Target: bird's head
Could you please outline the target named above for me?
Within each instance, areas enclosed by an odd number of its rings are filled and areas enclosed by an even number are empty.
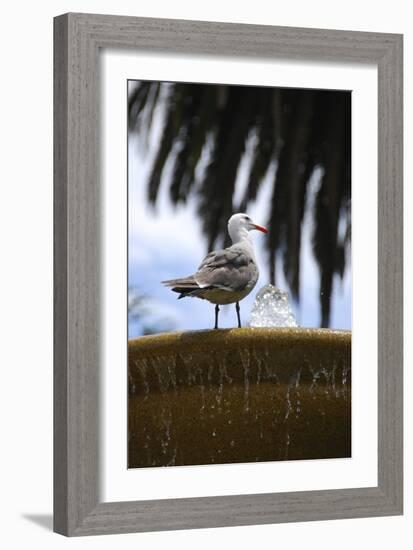
[[[247,236],[249,231],[254,230],[260,231],[264,233],[268,233],[268,231],[265,227],[255,224],[253,220],[245,213],[239,213],[232,215],[228,222],[228,231],[231,238],[233,242],[236,242]]]

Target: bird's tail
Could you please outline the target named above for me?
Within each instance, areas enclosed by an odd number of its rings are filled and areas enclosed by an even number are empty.
[[[193,276],[182,278],[163,281],[162,282],[165,286],[170,287],[172,291],[179,293],[180,295],[178,299],[186,296],[190,296],[200,290],[198,285]]]
[[[198,288],[198,285],[195,280],[193,276],[188,276],[190,277],[185,277],[183,278],[161,281],[161,283],[168,287],[173,287],[177,286],[182,287],[194,287]]]

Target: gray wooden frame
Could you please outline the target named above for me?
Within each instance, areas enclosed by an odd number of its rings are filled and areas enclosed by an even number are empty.
[[[55,57],[54,107],[55,111],[54,180],[55,328],[54,351],[54,530],[68,536],[271,523],[402,514],[402,444],[402,35],[140,18],[82,14],[65,14],[54,19]],[[99,350],[100,346],[99,259],[100,230],[99,150],[98,58],[100,49],[105,47],[220,55],[341,61],[378,64],[378,277],[378,408],[378,486],[366,488],[125,502],[101,502],[99,496]]]

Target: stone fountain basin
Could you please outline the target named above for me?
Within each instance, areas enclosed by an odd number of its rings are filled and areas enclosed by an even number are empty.
[[[128,468],[162,466],[351,457],[351,332],[322,329],[282,328],[243,328],[237,329],[162,334],[137,338],[128,342]]]

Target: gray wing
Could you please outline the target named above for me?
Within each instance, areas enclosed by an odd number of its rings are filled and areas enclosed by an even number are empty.
[[[258,270],[255,263],[251,257],[246,254],[243,250],[229,248],[219,251],[209,253],[203,261],[194,276],[195,280],[201,288],[211,287],[215,287],[230,291],[241,291],[250,285],[255,283],[258,277]]]

